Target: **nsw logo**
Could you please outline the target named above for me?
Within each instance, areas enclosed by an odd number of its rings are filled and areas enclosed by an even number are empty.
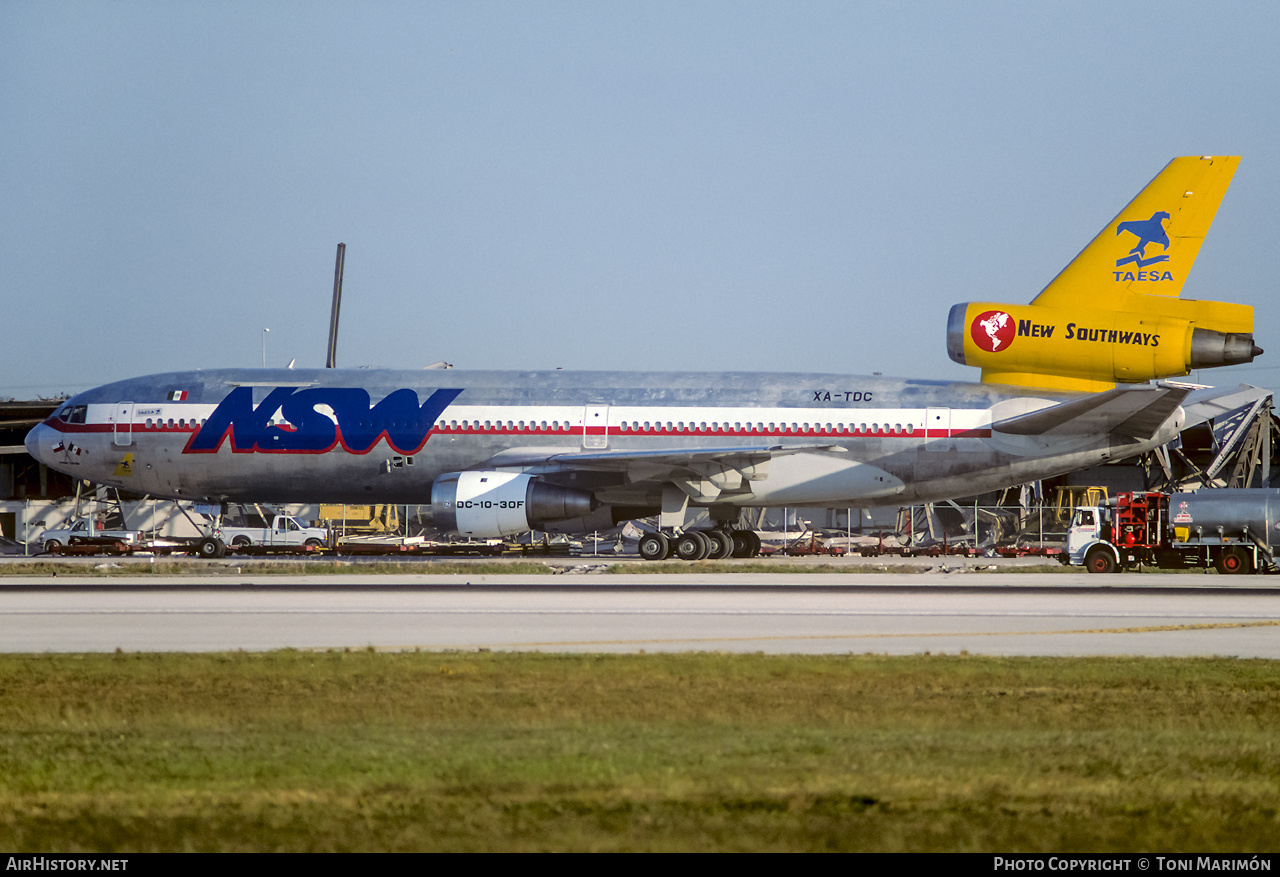
[[[340,445],[349,453],[366,454],[384,438],[391,449],[400,454],[417,454],[426,443],[438,418],[463,390],[459,389],[437,389],[421,405],[414,389],[396,389],[374,405],[366,389],[334,387],[276,388],[255,406],[252,387],[240,386],[230,391],[190,440],[182,453],[216,453],[229,437],[233,453],[326,453]],[[286,423],[276,423],[277,413]]]
[[[1135,262],[1140,269],[1150,265],[1167,261],[1169,257],[1166,253],[1145,259],[1145,250],[1149,244],[1160,244],[1166,251],[1171,243],[1163,225],[1164,221],[1170,219],[1170,213],[1160,210],[1146,220],[1135,220],[1120,222],[1116,228],[1117,236],[1126,232],[1137,237],[1137,242],[1128,255],[1115,261],[1117,267]]]
[[[987,352],[1001,351],[1008,348],[1017,333],[1016,323],[1009,313],[1001,311],[987,311],[977,316],[972,323],[970,331],[973,342],[981,349]]]

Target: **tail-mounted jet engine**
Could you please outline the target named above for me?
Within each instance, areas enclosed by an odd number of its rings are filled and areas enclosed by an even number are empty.
[[[1185,375],[1192,370],[1250,362],[1263,351],[1254,344],[1251,307],[1222,302],[1206,302],[1117,294],[1118,303],[1128,304],[1133,310],[1108,310],[1096,307],[1067,309],[993,303],[963,303],[951,308],[947,336],[948,353],[955,363],[981,367],[984,382],[1096,392],[1114,387],[1117,382],[1133,383]]]
[[[433,481],[431,497],[432,516],[438,528],[477,538],[495,538],[541,528],[546,524],[586,516],[600,506],[589,491],[550,484],[533,475],[506,472],[477,470],[442,474]]]

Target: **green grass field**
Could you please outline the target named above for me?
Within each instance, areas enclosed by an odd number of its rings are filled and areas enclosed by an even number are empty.
[[[597,655],[284,651],[269,654],[0,656],[0,847],[18,851],[283,850],[563,850],[1272,851],[1280,844],[1280,665],[1259,660],[1021,659],[926,656]]]

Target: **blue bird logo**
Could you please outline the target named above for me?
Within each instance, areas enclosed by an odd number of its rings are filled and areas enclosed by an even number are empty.
[[[1169,256],[1165,254],[1144,259],[1147,244],[1157,243],[1167,250],[1170,242],[1163,225],[1164,221],[1170,219],[1170,213],[1160,210],[1146,220],[1132,220],[1119,223],[1116,228],[1117,236],[1126,231],[1138,237],[1138,242],[1130,251],[1129,255],[1116,261],[1116,267],[1135,261],[1140,268],[1168,260]]]

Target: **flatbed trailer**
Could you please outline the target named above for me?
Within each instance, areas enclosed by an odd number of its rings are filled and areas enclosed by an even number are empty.
[[[326,552],[325,546],[305,545],[260,545],[236,546],[234,550],[235,555],[252,556],[277,556],[320,555]]]
[[[52,549],[49,553],[62,556],[90,556],[99,555],[126,556],[138,549],[137,545],[121,539],[112,537],[94,537],[72,536],[67,545],[61,545]]]
[[[803,537],[785,546],[780,553],[790,556],[808,556],[825,555],[841,557],[848,553],[844,547],[836,546],[829,547],[818,540],[818,535],[812,532],[807,539]]]

